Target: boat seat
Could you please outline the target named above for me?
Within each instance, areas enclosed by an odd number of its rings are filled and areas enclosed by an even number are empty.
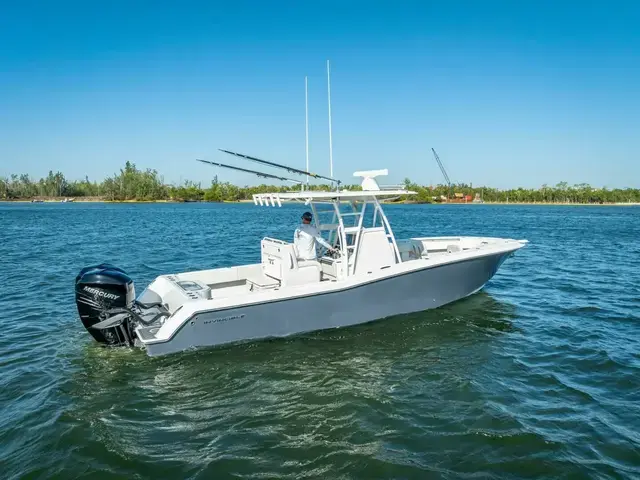
[[[396,242],[401,259],[402,262],[418,259],[422,258],[426,256],[423,243],[417,240],[411,239],[404,239],[402,240],[397,240]]]
[[[249,291],[258,291],[272,289],[280,286],[280,281],[276,279],[266,275],[261,272],[260,272],[247,276],[246,280],[246,284]]]
[[[296,258],[297,265],[296,280],[297,284],[317,282],[321,281],[322,269],[320,262],[316,260],[305,260]],[[287,283],[291,284],[293,279],[289,279]]]
[[[282,286],[287,286],[300,285],[309,283],[320,282],[322,269],[320,263],[316,260],[299,260],[297,257],[297,252],[293,244],[273,239],[266,238],[262,240],[262,269],[264,274],[281,282]]]

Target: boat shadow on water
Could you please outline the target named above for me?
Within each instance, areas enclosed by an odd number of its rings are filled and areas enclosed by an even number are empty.
[[[161,455],[178,473],[184,464],[207,464],[230,448],[250,449],[256,452],[300,435],[304,442],[290,446],[293,457],[323,439],[328,430],[347,428],[350,436],[359,431],[354,411],[366,416],[375,412],[389,419],[407,402],[415,401],[425,405],[478,396],[474,382],[487,364],[492,362],[503,336],[514,331],[515,307],[482,292],[439,309],[391,318],[363,325],[252,343],[208,349],[161,357],[148,357],[142,349],[100,347],[93,342],[82,348],[71,362],[74,371],[62,387],[69,406],[58,421],[82,447],[80,456],[107,449],[113,463],[124,457],[131,464]],[[380,447],[379,442],[373,441],[357,450],[374,457]],[[213,438],[225,438],[217,444]]]
[[[518,331],[512,322],[517,316],[515,305],[497,299],[484,290],[451,304],[435,309],[391,317],[355,326],[318,331],[286,337],[239,343],[188,351],[167,357],[148,357],[142,348],[103,347],[93,342],[87,344],[77,361],[78,373],[88,380],[93,377],[100,382],[112,377],[120,383],[132,375],[147,377],[156,373],[166,375],[172,371],[186,381],[190,376],[196,382],[199,374],[196,369],[206,368],[257,371],[281,366],[290,371],[293,364],[297,370],[302,364],[312,368],[320,368],[331,363],[356,358],[366,359],[369,364],[395,362],[407,356],[431,355],[443,351],[486,349],[492,338]],[[134,382],[143,380],[137,377]]]

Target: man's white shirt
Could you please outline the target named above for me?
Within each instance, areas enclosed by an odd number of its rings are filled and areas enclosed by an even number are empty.
[[[305,260],[314,260],[317,258],[316,243],[317,242],[329,249],[333,247],[323,239],[316,227],[310,224],[302,224],[295,230],[294,237],[294,244],[298,252],[298,258]]]

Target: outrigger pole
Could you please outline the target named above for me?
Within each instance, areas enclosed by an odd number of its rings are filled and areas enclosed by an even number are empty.
[[[228,154],[259,163],[273,167],[283,169],[291,173],[295,173],[301,175],[309,176],[313,178],[327,180],[336,184],[340,186],[341,181],[333,178],[302,170],[291,167],[273,162],[242,154],[222,149],[218,149],[221,151]]]
[[[304,182],[279,176],[261,172],[242,168],[220,163],[201,159],[195,159],[198,161],[203,163],[207,163],[216,166],[226,168],[234,170],[253,174],[263,178],[268,178],[291,182],[298,184],[303,184]]]
[[[305,76],[305,142],[306,164],[306,171],[309,171],[309,137],[308,114],[308,87],[307,76]],[[306,180],[307,190],[309,187],[309,176],[306,176]]]
[[[328,59],[327,62],[327,75],[328,97],[328,108],[329,130],[329,149],[330,171],[330,175],[333,176],[333,167],[332,144],[332,133],[331,110],[331,93],[330,70],[330,64]]]

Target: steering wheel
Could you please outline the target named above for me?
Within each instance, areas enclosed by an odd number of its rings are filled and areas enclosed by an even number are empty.
[[[331,258],[336,259],[340,257],[340,250],[339,246],[334,246],[332,251],[329,251],[329,250],[325,248],[323,253],[323,257],[325,255]]]

